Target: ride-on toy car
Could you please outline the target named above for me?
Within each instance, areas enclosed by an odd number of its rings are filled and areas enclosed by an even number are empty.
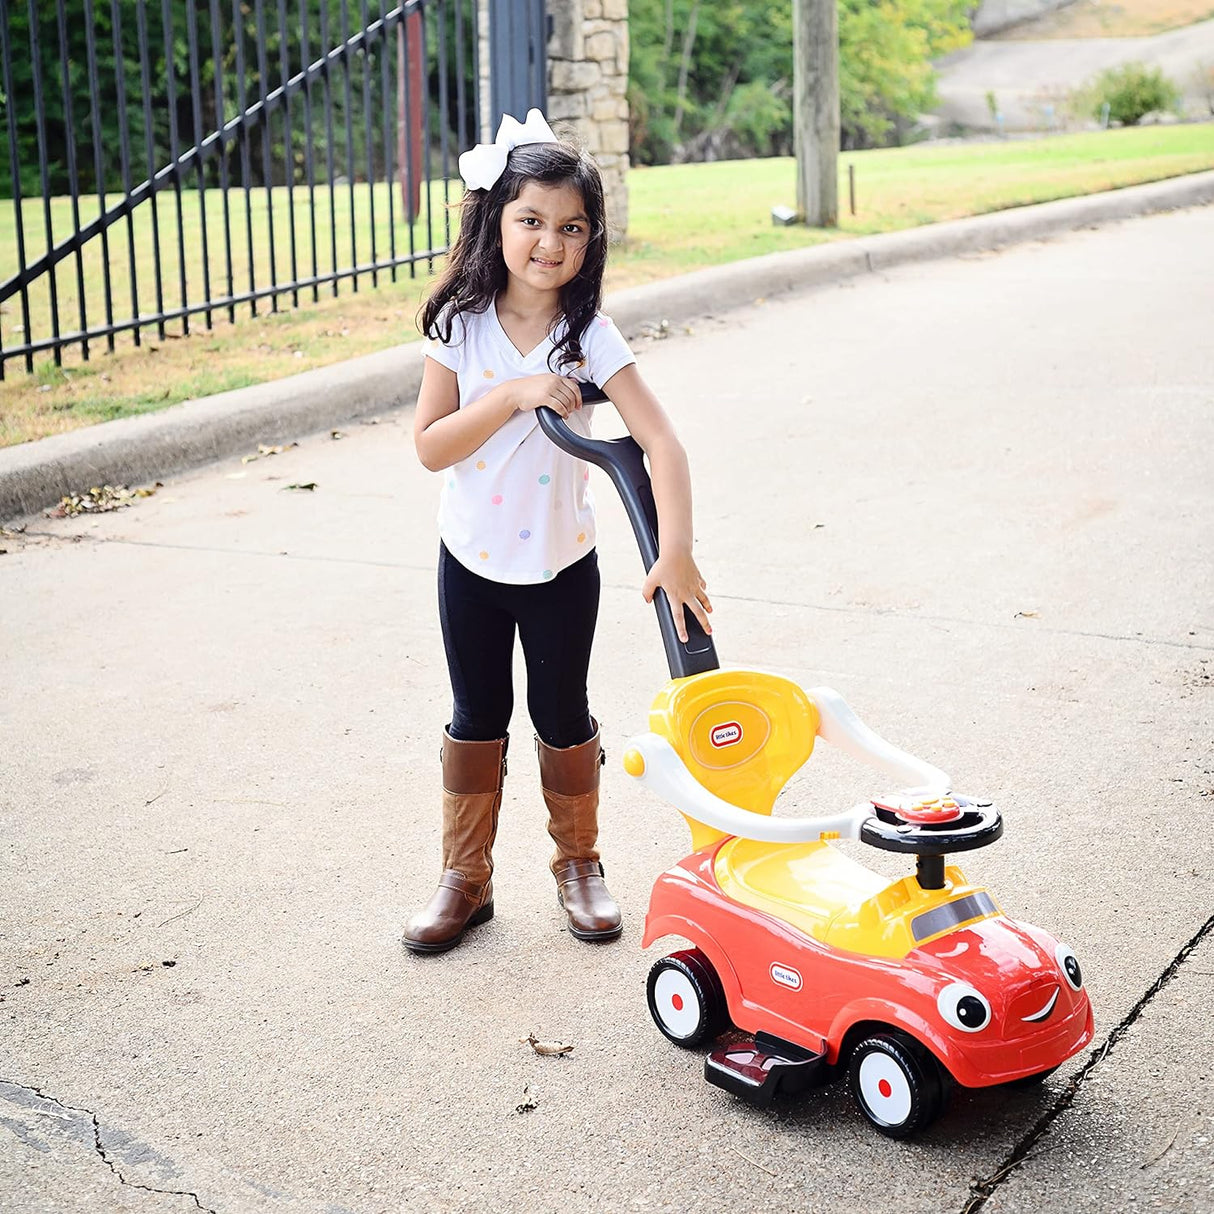
[[[1092,1039],[1093,1015],[1075,953],[1039,928],[1006,917],[988,892],[971,884],[944,856],[993,844],[1002,834],[1002,818],[990,802],[952,794],[946,773],[882,740],[828,687],[805,690],[786,678],[757,671],[720,669],[713,643],[688,613],[688,642],[679,642],[667,601],[659,590],[655,600],[672,679],[652,703],[648,732],[631,739],[622,760],[627,773],[679,809],[690,826],[694,851],[655,880],[642,945],[674,935],[692,944],[657,961],[648,976],[648,1007],[658,1028],[676,1045],[695,1048],[734,1026],[750,1037],[714,1048],[705,1059],[705,1079],[755,1103],[768,1103],[778,1092],[795,1093],[846,1072],[860,1112],[882,1133],[900,1139],[925,1127],[940,1113],[951,1083],[973,1088],[1032,1082],[1048,1074]],[[771,817],[774,802],[786,782],[808,759],[819,737],[874,767],[900,791],[867,800],[840,814],[798,819]],[[590,440],[573,433],[552,411],[540,409],[540,425],[559,447],[604,468],[623,497],[647,571],[657,557],[656,513],[641,450],[632,439]],[[916,857],[916,873],[891,883],[831,845],[841,838]],[[587,386],[585,399],[602,399]]]

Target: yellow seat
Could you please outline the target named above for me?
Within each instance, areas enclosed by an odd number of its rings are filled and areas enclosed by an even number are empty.
[[[713,869],[722,892],[736,901],[774,915],[824,943],[833,922],[841,912],[854,916],[862,904],[880,893],[888,884],[887,880],[854,861],[827,843],[813,842],[776,845],[735,837],[720,849]]]
[[[869,956],[903,957],[920,942],[964,924],[1001,913],[986,891],[967,883],[961,869],[951,865],[945,869],[946,879],[941,889],[923,889],[913,875],[892,882],[851,859],[826,842],[815,842],[778,845],[735,837],[722,845],[714,863],[714,873],[721,891],[739,904],[763,911],[831,947]],[[954,916],[934,921],[930,913],[948,902],[967,908]]]

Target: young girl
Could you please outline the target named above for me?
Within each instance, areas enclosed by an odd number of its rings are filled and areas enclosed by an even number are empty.
[[[617,328],[599,312],[607,245],[602,182],[587,155],[557,139],[538,110],[531,110],[524,125],[506,116],[493,145],[481,145],[459,157],[465,186],[460,230],[445,270],[422,310],[420,327],[429,340],[413,429],[417,454],[428,470],[445,470],[439,517],[438,607],[455,704],[443,741],[443,870],[431,901],[407,924],[403,943],[414,952],[441,952],[459,943],[467,927],[493,918],[492,859],[513,703],[512,652],[517,628],[526,661],[528,709],[536,734],[542,793],[556,850],[550,865],[573,936],[585,940],[613,940],[622,930],[620,912],[604,884],[597,843],[599,771],[603,761],[598,726],[589,713],[586,679],[600,595],[588,466],[557,449],[540,430],[535,410],[546,404],[586,435],[593,406],[582,406],[578,382],[599,383],[649,458],[660,527],[660,555],[642,587],[648,602],[660,585],[670,599],[680,636],[685,640],[684,605],[709,629],[707,592],[692,555],[691,491],[685,453]]]

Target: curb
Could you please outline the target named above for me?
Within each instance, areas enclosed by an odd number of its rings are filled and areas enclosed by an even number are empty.
[[[102,484],[137,484],[252,450],[260,443],[272,445],[413,403],[419,386],[422,366],[419,343],[412,343],[280,380],[181,403],[156,413],[112,421],[0,450],[0,521],[34,514],[69,494]],[[1214,202],[1214,170],[1158,182],[890,233],[753,258],[614,293],[606,299],[606,309],[629,340],[665,321],[682,322],[749,303],[911,263],[995,249],[1113,221]]]

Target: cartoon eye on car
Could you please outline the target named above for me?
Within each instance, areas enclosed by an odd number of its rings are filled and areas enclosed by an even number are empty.
[[[862,1114],[882,1133],[901,1139],[935,1120],[953,1083],[974,1088],[1039,1081],[1091,1040],[1094,1021],[1079,962],[1070,949],[1036,927],[1007,918],[987,891],[971,885],[945,855],[986,846],[1002,836],[1002,819],[991,803],[953,795],[947,774],[886,742],[861,722],[835,690],[809,690],[774,674],[720,668],[713,641],[690,615],[681,641],[662,590],[653,597],[671,676],[650,709],[649,732],[632,739],[623,757],[627,773],[681,811],[690,826],[694,852],[657,877],[652,891],[642,945],[675,935],[692,944],[654,963],[646,988],[650,1013],[663,1035],[689,1049],[713,1040],[731,1026],[749,1037],[713,1048],[703,1067],[707,1080],[759,1104],[845,1073]],[[799,819],[770,816],[778,794],[809,757],[818,737],[881,771],[901,793],[864,802],[839,815]],[[555,445],[606,470],[624,502],[647,572],[658,558],[657,517],[642,449],[629,437],[599,441],[574,433],[550,409],[540,408],[539,423]],[[831,845],[841,838],[916,857],[916,873],[891,883]],[[582,385],[585,401],[604,399],[594,385]]]
[[[674,1043],[689,1048],[711,1040],[732,1024],[754,1039],[713,1049],[704,1066],[707,1080],[761,1104],[780,1091],[795,1093],[845,1070],[859,1110],[881,1132],[897,1139],[921,1130],[938,1116],[951,1083],[969,1087],[1031,1082],[1047,1075],[1091,1040],[1094,1022],[1079,963],[1073,951],[1036,927],[1007,918],[987,891],[969,884],[944,855],[988,845],[1001,837],[1003,822],[991,803],[950,795],[947,775],[880,739],[827,687],[806,692],[788,680],[758,672],[717,670],[671,681],[650,710],[650,732],[630,741],[625,770],[685,814],[697,850],[657,878],[652,892],[642,945],[675,934],[693,945],[659,960],[650,971],[647,1003],[658,1028]],[[818,736],[871,763],[913,790],[868,802],[835,816],[797,820],[768,817],[779,789],[807,758]],[[891,883],[831,845],[841,837],[916,856],[916,874]]]

